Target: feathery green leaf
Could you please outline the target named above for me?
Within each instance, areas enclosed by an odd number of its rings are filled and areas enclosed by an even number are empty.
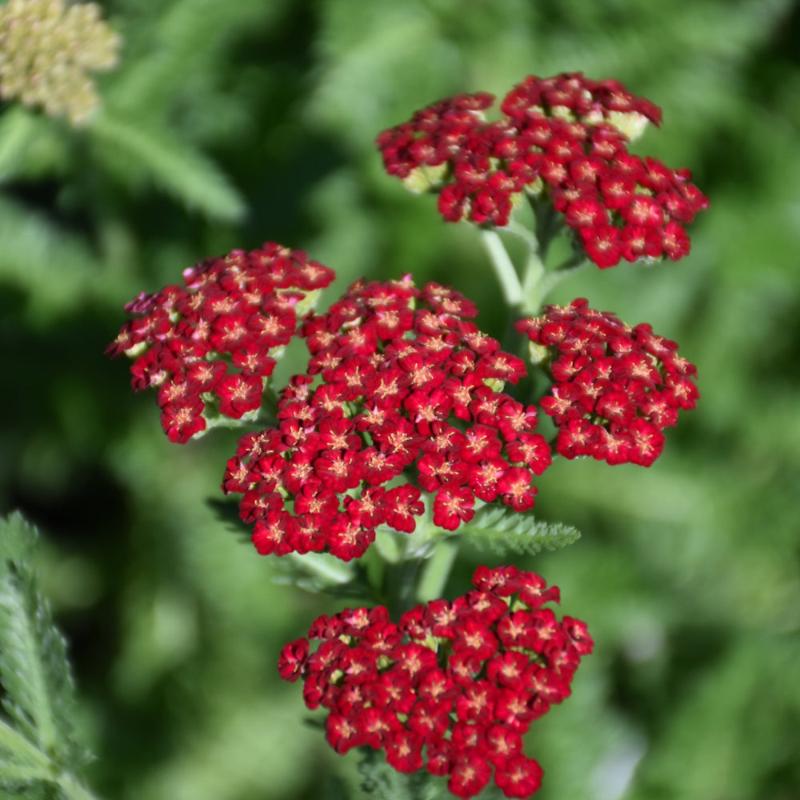
[[[509,552],[520,554],[534,555],[544,550],[556,550],[573,543],[580,538],[580,532],[572,526],[562,523],[553,523],[537,520],[530,514],[516,512],[508,508],[486,506],[479,510],[470,522],[460,528],[459,535],[464,536],[479,549],[491,551],[499,555]]]
[[[5,691],[3,707],[20,732],[59,764],[69,764],[79,759],[79,749],[74,737],[71,721],[74,703],[74,688],[64,640],[53,623],[48,604],[37,590],[29,561],[25,556],[30,553],[36,538],[35,530],[17,513],[0,522],[0,551],[4,556],[5,563],[0,576],[0,680]]]
[[[31,555],[37,539],[37,531],[16,511],[0,521],[0,682],[3,691],[2,704],[9,721],[0,718],[0,787],[16,796],[39,797],[39,788],[48,797],[46,784],[70,800],[91,800],[92,796],[71,773],[85,758],[85,753],[76,740],[72,725],[74,706],[74,688],[64,640],[53,623],[48,604],[37,589],[31,565]]]

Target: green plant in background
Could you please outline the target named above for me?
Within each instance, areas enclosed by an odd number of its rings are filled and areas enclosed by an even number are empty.
[[[556,462],[539,480],[539,517],[564,520],[586,532],[580,546],[523,562],[560,583],[571,612],[590,621],[601,647],[579,670],[571,699],[534,726],[529,745],[547,769],[541,798],[794,798],[800,774],[794,745],[799,700],[787,679],[798,671],[795,487],[800,471],[796,402],[797,227],[792,222],[798,176],[796,74],[792,52],[798,18],[791,1],[688,4],[551,2],[431,0],[299,3],[113,0],[104,14],[126,42],[120,68],[98,79],[103,109],[78,131],[10,104],[0,118],[2,339],[6,371],[20,391],[3,393],[6,424],[0,436],[0,503],[22,508],[53,534],[42,545],[40,579],[72,644],[93,749],[92,782],[108,798],[222,800],[337,798],[357,792],[361,781],[345,760],[330,756],[318,731],[303,727],[300,697],[274,677],[274,653],[317,613],[339,611],[345,599],[287,590],[270,579],[299,579],[284,559],[255,559],[220,536],[217,518],[196,499],[216,492],[220,465],[236,446],[231,431],[167,452],[152,427],[152,408],[133,401],[99,356],[125,297],[175,280],[174,266],[270,236],[301,245],[338,270],[343,285],[362,275],[382,280],[412,266],[417,280],[453,284],[481,301],[480,328],[504,341],[503,307],[469,225],[441,225],[427,200],[405,196],[386,180],[373,153],[373,134],[435,97],[483,88],[497,90],[528,70],[549,75],[568,69],[618,77],[664,105],[667,125],[640,145],[669,163],[691,163],[715,210],[700,220],[693,253],[673,269],[582,270],[580,292],[629,320],[650,319],[656,331],[669,331],[702,367],[703,404],[673,434],[656,468],[606,467],[590,459]],[[463,546],[444,595],[457,594],[480,556]],[[305,367],[302,348],[291,347],[276,367],[275,386]],[[138,150],[98,133],[103,116],[118,120]],[[501,233],[514,264],[526,264],[526,242]],[[571,299],[563,283],[550,296],[560,304]]]
[[[0,718],[0,790],[19,796],[35,798],[57,796],[70,800],[91,800],[92,796],[76,776],[88,758],[75,730],[75,702],[73,680],[63,637],[53,623],[49,606],[38,588],[32,564],[38,534],[19,513],[0,519],[0,685],[5,716]],[[56,795],[46,790],[56,789]]]

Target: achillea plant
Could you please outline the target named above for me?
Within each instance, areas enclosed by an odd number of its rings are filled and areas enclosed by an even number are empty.
[[[39,107],[52,116],[65,116],[74,124],[84,123],[100,103],[90,73],[109,69],[116,65],[120,39],[100,17],[101,8],[95,3],[65,4],[64,0],[10,0],[0,8],[0,97],[6,100],[18,99],[27,106]]]
[[[566,307],[542,305],[551,289],[590,262],[603,269],[622,262],[677,261],[690,251],[685,227],[708,202],[687,173],[629,153],[628,144],[649,122],[660,123],[660,109],[616,83],[567,74],[547,79],[529,77],[505,95],[496,121],[485,118],[494,98],[483,93],[440,100],[377,138],[387,172],[415,190],[437,193],[439,211],[446,221],[465,220],[477,226],[502,288],[518,340],[511,353],[475,325],[476,305],[453,288],[431,283],[418,286],[410,275],[384,282],[357,281],[323,313],[311,310],[319,291],[332,281],[333,271],[277,244],[205,262],[184,272],[185,284],[138,297],[126,308],[133,315],[109,350],[133,357],[133,389],[156,388],[167,437],[182,444],[222,422],[244,431],[224,471],[223,492],[240,496],[238,512],[260,554],[283,556],[299,586],[372,600],[373,604],[315,620],[306,637],[285,645],[278,662],[282,678],[303,681],[306,705],[326,708],[327,741],[339,753],[361,748],[367,771],[376,763],[369,751],[381,751],[394,770],[446,777],[449,793],[467,799],[491,781],[508,797],[530,797],[539,787],[543,769],[523,752],[522,737],[534,720],[566,697],[580,660],[593,646],[584,623],[567,616],[559,621],[547,604],[559,601],[558,589],[512,565],[476,570],[472,591],[451,601],[440,599],[461,539],[476,537],[501,552],[530,553],[575,542],[574,529],[533,518],[537,479],[558,456],[651,466],[665,447],[664,431],[697,402],[696,368],[645,322],[634,327],[578,298]],[[302,338],[309,352],[307,367],[276,391],[268,377],[292,338]],[[521,238],[529,250],[521,275],[497,232]],[[548,264],[551,243],[563,233],[573,252],[558,265]],[[537,427],[542,415],[552,418],[557,433],[549,442]]]

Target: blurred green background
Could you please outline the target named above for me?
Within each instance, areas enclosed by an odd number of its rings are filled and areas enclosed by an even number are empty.
[[[341,286],[362,275],[386,279],[408,271],[451,284],[482,303],[481,325],[501,333],[500,294],[471,228],[441,223],[431,198],[413,196],[384,174],[372,143],[376,133],[433,100],[464,90],[504,91],[523,76],[581,69],[593,77],[615,77],[664,107],[664,125],[647,133],[634,149],[690,169],[713,204],[692,229],[693,253],[681,263],[586,272],[558,290],[558,301],[580,296],[675,339],[700,369],[701,404],[668,439],[665,455],[650,469],[561,460],[540,480],[540,516],[577,525],[585,535],[577,545],[526,563],[562,587],[563,611],[587,620],[598,644],[577,675],[572,698],[534,726],[529,748],[546,768],[541,800],[796,800],[800,795],[800,296],[797,253],[800,248],[800,6],[785,0],[316,0],[116,0],[102,5],[124,40],[120,67],[99,81],[105,109],[94,125],[79,130],[6,104],[0,115],[0,325],[4,422],[0,436],[0,511],[18,507],[44,528],[41,576],[71,645],[89,739],[97,756],[89,777],[101,796],[126,800],[344,800],[354,755],[342,762],[307,725],[299,688],[279,683],[274,665],[280,645],[302,633],[313,616],[338,604],[273,582],[275,568],[219,524],[204,501],[215,496],[236,435],[224,431],[184,447],[167,444],[152,396],[130,394],[126,364],[105,361],[102,351],[123,320],[122,305],[135,294],[176,280],[182,268],[204,257],[273,240],[305,249],[338,271]],[[464,590],[471,565],[463,562],[447,586],[450,595]],[[283,365],[284,374],[301,366],[299,356]]]

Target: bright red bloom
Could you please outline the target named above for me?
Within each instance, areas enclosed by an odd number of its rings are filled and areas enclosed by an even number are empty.
[[[181,401],[174,403],[166,403],[162,405],[161,424],[170,441],[177,443],[187,442],[192,436],[206,428],[206,421],[202,414],[203,404],[199,397],[191,396]]]
[[[478,748],[462,749],[452,767],[448,784],[448,790],[458,798],[469,798],[479,793],[489,782],[492,772],[490,764],[481,754]]]
[[[400,772],[414,772],[425,767],[433,775],[447,776],[450,792],[463,799],[475,796],[492,778],[507,797],[528,797],[538,789],[542,775],[538,763],[522,754],[522,739],[533,720],[567,697],[576,667],[593,646],[584,623],[567,616],[560,623],[546,604],[558,599],[557,587],[548,587],[540,576],[511,567],[479,568],[472,579],[476,590],[451,602],[439,600],[409,610],[395,626],[384,607],[348,609],[332,617],[322,616],[312,623],[307,637],[285,646],[279,660],[279,672],[286,681],[304,680],[304,698],[309,708],[324,707],[328,712],[326,727],[329,744],[339,753],[364,744],[385,751],[388,763]],[[312,654],[309,639],[318,644]]]
[[[474,515],[474,496],[468,487],[446,486],[437,493],[435,498],[433,520],[435,524],[447,530],[455,530],[464,522],[468,522]]]
[[[325,314],[308,317],[302,329],[311,355],[307,375],[297,376],[279,396],[276,425],[257,436],[243,436],[236,457],[228,462],[223,489],[244,495],[239,509],[243,520],[256,526],[254,541],[261,553],[328,551],[346,560],[360,556],[374,539],[379,524],[410,534],[425,509],[420,489],[433,493],[433,523],[451,532],[473,518],[476,501],[504,503],[520,511],[533,506],[535,490],[530,481],[550,465],[550,449],[545,439],[535,432],[537,417],[534,407],[525,407],[497,388],[525,373],[522,360],[502,351],[498,342],[475,327],[476,307],[457,292],[434,283],[416,288],[409,276],[398,282],[354,284]],[[255,379],[237,375],[239,381]]]
[[[184,443],[207,428],[207,422],[220,415],[237,419],[260,407],[266,378],[272,373],[277,353],[295,335],[298,310],[333,280],[333,271],[310,259],[301,251],[292,251],[272,242],[250,252],[236,250],[221,258],[208,260],[184,271],[184,286],[171,285],[154,294],[142,294],[125,307],[134,318],[124,325],[107,351],[112,356],[126,354],[134,359],[131,370],[134,391],[153,387],[158,389],[158,403],[162,410],[162,426],[172,442]]]
[[[278,667],[281,678],[294,683],[302,673],[308,658],[309,650],[308,639],[301,638],[284,646],[280,654]]]
[[[576,299],[568,307],[548,306],[541,316],[518,321],[516,327],[533,342],[549,349],[547,365],[555,382],[539,405],[558,426],[556,451],[568,458],[588,455],[611,464],[633,463],[649,467],[662,452],[664,444],[663,429],[676,424],[679,410],[694,408],[699,394],[695,383],[696,367],[678,354],[676,343],[655,335],[647,323],[629,327],[612,314],[591,309],[585,299]],[[510,448],[513,456],[521,460],[522,452]]]
[[[542,777],[542,770],[538,762],[523,755],[514,755],[505,762],[502,767],[497,770],[495,779],[498,786],[508,798],[528,798],[540,788]]]
[[[652,158],[641,159],[627,152],[628,138],[635,138],[648,121],[660,124],[661,110],[650,101],[631,95],[618,81],[594,81],[578,73],[567,73],[549,78],[530,76],[512,89],[501,102],[502,119],[489,123],[483,114],[495,101],[489,94],[463,95],[440,101],[414,114],[411,120],[381,133],[377,140],[387,172],[402,179],[413,191],[437,191],[439,212],[451,223],[466,218],[478,225],[507,225],[515,200],[525,191],[547,198],[576,235],[575,241],[600,268],[614,267],[621,259],[632,260],[669,258],[675,261],[689,253],[689,240],[683,227],[709,204],[704,194],[690,182],[688,170],[673,170]]]

